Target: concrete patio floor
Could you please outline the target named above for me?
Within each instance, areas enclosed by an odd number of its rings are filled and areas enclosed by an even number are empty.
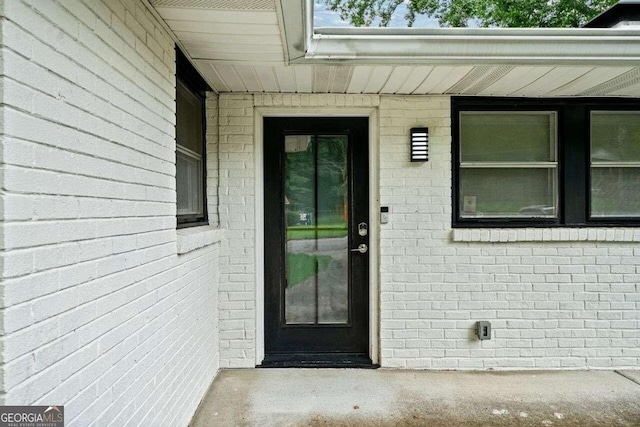
[[[195,427],[214,426],[412,426],[572,426],[589,427],[640,426],[640,371],[540,371],[488,372],[333,369],[237,369],[220,371],[189,426]]]

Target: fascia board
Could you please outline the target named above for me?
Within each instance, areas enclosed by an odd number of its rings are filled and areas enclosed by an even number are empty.
[[[490,63],[529,64],[534,65],[547,64],[570,65],[640,65],[640,35],[638,31],[618,29],[482,29],[457,28],[453,29],[337,28],[316,28],[312,37],[309,41],[303,63],[329,62],[370,64],[387,63],[401,64],[432,63],[441,64],[448,63],[455,64],[464,63],[481,64]]]

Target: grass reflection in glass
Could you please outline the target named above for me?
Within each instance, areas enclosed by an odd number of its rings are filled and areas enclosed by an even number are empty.
[[[287,286],[290,287],[294,286],[314,276],[318,273],[328,268],[332,258],[330,256],[322,255],[309,255],[302,253],[288,253],[288,277]]]

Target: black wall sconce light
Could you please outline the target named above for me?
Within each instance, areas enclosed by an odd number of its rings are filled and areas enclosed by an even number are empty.
[[[429,157],[428,140],[428,128],[424,127],[420,128],[411,128],[410,132],[411,152],[411,162],[424,162],[428,161]]]

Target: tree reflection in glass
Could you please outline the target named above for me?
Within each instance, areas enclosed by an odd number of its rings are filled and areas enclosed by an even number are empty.
[[[285,319],[288,324],[346,323],[348,319],[348,236],[347,229],[349,210],[347,144],[348,136],[310,135],[287,135],[285,139],[285,198],[287,254],[285,259],[287,284],[285,291]]]

